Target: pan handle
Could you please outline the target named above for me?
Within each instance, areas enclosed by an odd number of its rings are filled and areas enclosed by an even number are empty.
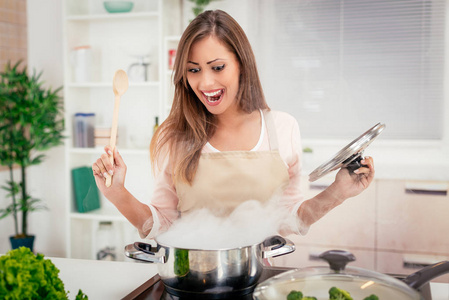
[[[436,263],[426,267],[410,275],[403,279],[404,282],[412,288],[417,290],[425,284],[435,278],[445,274],[449,272],[449,261],[442,261],[437,263]]]
[[[267,248],[271,247],[271,249],[266,251],[267,250],[262,250],[262,258],[276,257],[279,256],[287,254],[295,251],[295,246],[293,242],[280,236],[275,235],[268,238],[263,242],[263,247]]]
[[[164,263],[168,260],[165,254],[165,249],[162,247],[156,252],[157,249],[149,244],[144,243],[140,242],[135,242],[137,243],[127,245],[125,248],[125,256],[133,259],[140,260],[145,262],[158,263]]]

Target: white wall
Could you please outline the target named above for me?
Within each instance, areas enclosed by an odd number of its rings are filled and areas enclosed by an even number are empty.
[[[49,210],[30,213],[28,230],[30,234],[36,235],[35,250],[48,256],[65,256],[65,246],[64,239],[66,218],[65,214],[64,187],[64,149],[61,145],[46,152],[47,158],[41,165],[29,168],[27,179],[28,183],[28,193],[34,197],[41,199],[45,202]],[[62,54],[62,0],[41,0],[37,1],[29,0],[27,4],[28,42],[28,70],[44,71],[41,77],[47,87],[57,88],[63,85]],[[12,216],[7,218],[0,220],[0,253],[4,253],[10,250],[9,237],[14,231]],[[8,202],[4,197],[5,193],[0,192],[0,204],[2,208]],[[2,185],[9,177],[7,172],[1,172],[0,181]]]
[[[64,147],[61,146],[50,150],[46,153],[47,157],[43,164],[30,169],[29,180],[29,192],[46,202],[49,210],[31,214],[30,227],[30,232],[36,234],[35,250],[50,256],[65,256],[65,246],[64,239],[66,218],[65,213],[64,186],[65,170]],[[38,1],[28,0],[27,4],[28,20],[28,60],[30,68],[45,71],[42,75],[47,87],[57,88],[63,85],[63,77],[62,56],[63,52],[62,35],[62,0],[42,0]]]

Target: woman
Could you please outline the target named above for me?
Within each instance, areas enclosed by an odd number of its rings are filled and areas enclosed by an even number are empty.
[[[350,174],[347,169],[342,169],[337,173],[335,181],[325,190],[314,198],[304,201],[300,189],[300,135],[297,121],[287,113],[271,111],[265,101],[250,43],[242,29],[235,20],[222,10],[203,12],[191,22],[183,34],[179,43],[174,69],[175,94],[171,112],[152,138],[150,149],[153,168],[156,174],[156,185],[150,205],[142,204],[128,192],[124,186],[126,166],[118,151],[114,149],[115,166],[108,163],[112,149],[105,147],[105,153],[92,165],[96,181],[100,190],[139,231],[143,237],[153,237],[167,229],[180,214],[204,207],[225,215],[246,200],[254,199],[264,203],[274,199],[298,217],[296,233],[306,233],[309,226],[345,200],[358,194],[368,187],[374,176],[373,158],[366,157],[362,162],[367,167],[362,167]],[[114,175],[112,187],[106,188],[105,178]]]

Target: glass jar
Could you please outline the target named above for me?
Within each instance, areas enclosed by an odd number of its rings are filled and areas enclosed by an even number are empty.
[[[115,261],[117,257],[116,253],[115,240],[114,227],[112,222],[108,221],[101,221],[97,230],[96,235],[96,259],[99,260]]]

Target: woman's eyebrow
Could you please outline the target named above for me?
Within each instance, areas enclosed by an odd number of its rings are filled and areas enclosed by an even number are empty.
[[[210,64],[216,61],[221,60],[225,60],[221,58],[217,58],[211,61],[207,62],[207,64]]]
[[[206,64],[210,64],[216,61],[221,60],[226,60],[221,58],[217,58],[213,60],[206,63]],[[187,62],[195,65],[199,65],[200,64],[192,61],[189,61]]]

